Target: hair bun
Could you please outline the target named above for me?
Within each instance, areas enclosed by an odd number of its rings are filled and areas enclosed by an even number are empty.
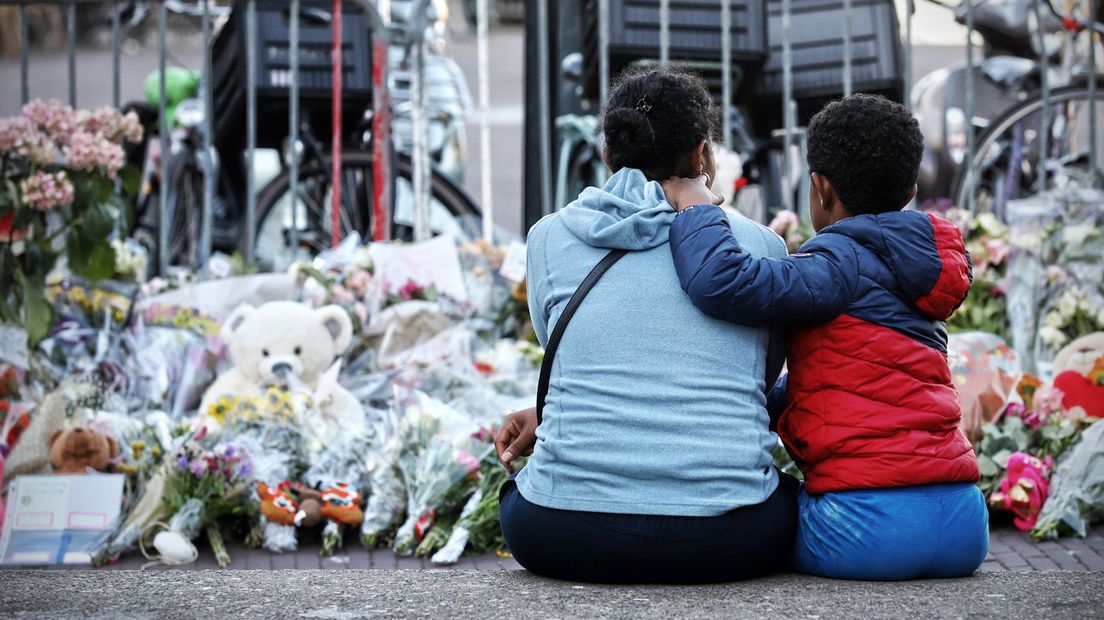
[[[656,138],[655,131],[649,119],[639,111],[633,108],[620,107],[607,111],[604,117],[602,130],[605,137],[608,153],[622,155],[624,159],[614,168],[623,166],[639,168],[648,163],[656,154]]]

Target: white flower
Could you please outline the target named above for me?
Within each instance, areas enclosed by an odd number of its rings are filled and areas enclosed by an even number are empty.
[[[1065,226],[1062,231],[1062,239],[1065,244],[1078,246],[1083,245],[1086,240],[1095,232],[1095,227],[1090,223],[1083,223]]]
[[[1006,227],[991,213],[988,212],[978,215],[976,221],[978,226],[985,235],[992,237],[1000,237],[1004,236],[1006,232]]]
[[[1079,296],[1071,290],[1066,290],[1059,299],[1057,305],[1057,312],[1065,319],[1069,319],[1073,317],[1077,310],[1080,304]]]
[[[1065,322],[1059,313],[1054,311],[1051,311],[1046,314],[1043,320],[1043,326],[1058,329],[1064,326]]]
[[[1038,336],[1041,341],[1050,349],[1057,349],[1063,346],[1068,340],[1067,336],[1061,331],[1053,327],[1045,326],[1039,329]]]

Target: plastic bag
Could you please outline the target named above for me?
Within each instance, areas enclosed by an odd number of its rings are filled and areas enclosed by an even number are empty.
[[[1037,538],[1054,538],[1071,533],[1084,538],[1092,524],[1104,519],[1104,421],[1097,421],[1083,432],[1080,442],[1074,446],[1060,462],[1050,482],[1050,494],[1039,515],[1031,534]]]

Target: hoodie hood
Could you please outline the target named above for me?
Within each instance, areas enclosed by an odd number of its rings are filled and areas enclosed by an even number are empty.
[[[847,236],[878,255],[890,269],[902,294],[920,311],[936,320],[946,320],[965,299],[972,280],[972,266],[960,231],[955,225],[934,215],[916,211],[897,211],[873,215],[860,215],[840,221],[823,231]]]
[[[676,214],[666,200],[660,184],[654,181],[648,181],[643,172],[637,169],[625,168],[612,175],[602,188],[591,187],[584,190],[576,200],[561,210],[557,215],[571,233],[589,246],[606,249],[647,250],[668,243],[670,225]]]

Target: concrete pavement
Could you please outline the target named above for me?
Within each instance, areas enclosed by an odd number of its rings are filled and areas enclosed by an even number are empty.
[[[1099,618],[1104,610],[1104,573],[980,573],[972,578],[898,583],[846,582],[795,576],[782,576],[740,583],[705,586],[594,586],[545,580],[521,571],[353,571],[146,572],[128,571],[33,571],[0,573],[0,615],[15,618],[191,618],[256,617],[260,618],[469,617],[649,618],[654,617],[853,617],[876,618],[904,617]]]

